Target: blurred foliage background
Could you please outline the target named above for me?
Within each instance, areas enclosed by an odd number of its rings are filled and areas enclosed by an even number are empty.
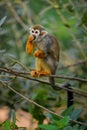
[[[12,0],[0,0],[0,66],[10,67],[11,68],[16,70],[29,71],[33,68],[34,68],[34,56],[29,56],[26,52],[25,50],[26,44],[28,37],[28,28],[33,25],[36,24],[40,24],[44,26],[47,30],[49,32],[55,35],[59,42],[60,46],[60,60],[59,67],[63,67],[64,66],[73,64],[78,62],[79,61],[86,60],[87,58],[87,1],[85,0]],[[39,104],[52,109],[55,107],[66,106],[66,99],[67,101],[66,93],[63,91],[56,92],[50,87],[33,81],[22,79],[16,77],[13,81],[9,83],[11,85],[21,93],[39,103]],[[44,116],[40,115],[43,113],[42,112],[38,107],[38,110],[36,106],[30,104],[26,101],[22,99],[7,88],[2,87],[1,83],[0,86],[0,106],[7,105],[12,108],[16,109],[21,108],[32,113],[34,117],[38,119],[41,123],[43,120]],[[87,64],[82,64],[84,65],[80,65],[73,67],[60,69],[57,73],[58,74],[77,77],[87,78]],[[81,88],[79,89],[87,90],[87,84],[74,81],[70,81],[74,87]],[[75,104],[77,105],[84,106],[85,103],[85,108],[87,108],[87,102],[85,98],[83,101],[83,97],[79,102],[79,97],[75,95]],[[0,80],[5,81],[11,79],[10,75],[5,73],[1,73],[1,77]],[[65,81],[67,81],[63,79],[57,79],[56,82],[61,83]]]

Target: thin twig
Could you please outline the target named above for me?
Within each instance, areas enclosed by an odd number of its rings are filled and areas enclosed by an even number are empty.
[[[0,81],[3,86],[6,86],[15,93],[20,96],[24,99],[37,106],[44,110],[45,110],[49,112],[50,112],[50,113],[60,117],[61,118],[63,118],[63,116],[59,115],[58,114],[53,112],[54,111],[51,111],[48,109],[40,105],[34,101],[26,97],[11,87],[7,84],[2,82],[3,81]]]
[[[18,23],[23,27],[25,31],[28,31],[28,28],[20,18],[16,12],[10,1],[7,0],[7,4],[8,8],[11,12],[15,18]]]
[[[60,78],[73,80],[76,80],[80,82],[87,82],[87,79],[79,78],[66,76],[58,75],[48,75],[45,77],[49,77]]]
[[[4,83],[0,81],[2,85],[7,87],[15,93],[24,99],[33,104],[46,111],[52,114],[61,118],[64,118],[64,116],[59,115],[56,113],[50,110],[45,107],[44,107],[32,100],[26,97],[20,93],[16,90],[12,88],[12,87],[7,84]],[[70,122],[72,122],[80,125],[87,126],[87,124],[82,122],[70,119]]]
[[[61,67],[58,68],[58,70],[61,70],[67,68],[74,67],[79,65],[86,64],[87,62],[87,60],[82,60],[80,61],[79,61],[73,64]],[[29,69],[23,64],[16,59],[16,58],[9,56],[8,58],[13,61],[19,64],[20,66],[28,71],[31,70]]]
[[[81,60],[83,61],[79,61],[73,64],[61,67],[58,68],[58,70],[66,69],[67,68],[74,67],[80,65],[86,64],[87,62],[87,60]]]
[[[13,82],[16,78],[16,76],[12,76],[4,75],[0,75],[0,78],[4,78],[3,82],[8,83]],[[12,78],[8,80],[6,80],[4,79],[7,78]],[[1,82],[2,80],[3,79],[0,80]]]
[[[16,59],[10,56],[8,58],[14,62],[18,64],[24,69],[27,71],[29,71],[29,69],[23,64]]]

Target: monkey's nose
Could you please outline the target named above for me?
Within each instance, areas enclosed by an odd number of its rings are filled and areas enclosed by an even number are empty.
[[[33,35],[35,41],[36,38],[36,37],[37,36]]]

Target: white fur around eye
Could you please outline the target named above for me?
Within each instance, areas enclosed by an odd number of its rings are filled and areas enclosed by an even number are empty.
[[[39,35],[40,33],[40,31],[36,29],[35,32],[36,35]]]
[[[31,33],[29,34],[34,34],[34,29],[30,28],[29,32]]]

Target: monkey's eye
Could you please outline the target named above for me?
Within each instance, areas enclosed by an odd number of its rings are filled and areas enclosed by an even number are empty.
[[[39,30],[35,30],[35,34],[39,34],[38,35],[40,34]]]
[[[34,30],[32,30],[32,33],[34,33]]]
[[[38,32],[39,31],[35,31],[36,35]]]

